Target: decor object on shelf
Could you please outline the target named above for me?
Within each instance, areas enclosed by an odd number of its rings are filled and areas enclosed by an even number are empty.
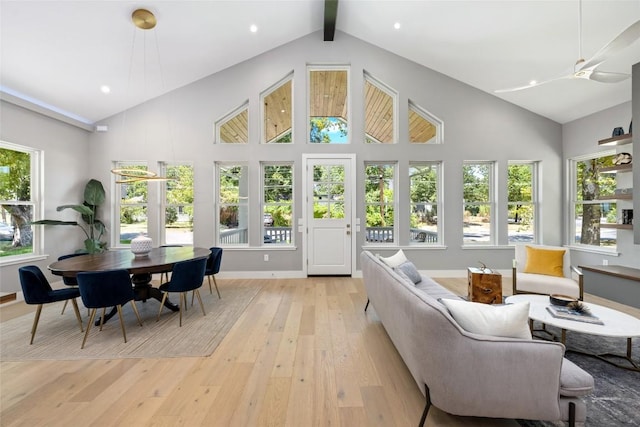
[[[92,178],[86,185],[84,191],[84,199],[83,204],[58,206],[55,210],[60,211],[68,208],[77,211],[81,216],[87,227],[83,226],[77,221],[69,221],[51,220],[45,219],[32,222],[35,225],[66,225],[77,226],[83,231],[86,236],[83,249],[79,249],[78,252],[86,252],[90,254],[104,252],[107,248],[107,242],[100,241],[105,232],[106,228],[103,222],[97,218],[97,212],[99,207],[105,200],[105,191],[101,182]]]
[[[135,257],[140,257],[147,256],[152,249],[152,243],[153,243],[152,239],[148,237],[143,234],[138,235],[138,236],[131,240],[131,252],[134,253]]]
[[[631,121],[629,126],[629,130],[628,133],[631,134],[632,134],[632,121]]]
[[[622,224],[629,224],[629,225],[633,224],[633,209],[622,209]]]
[[[597,51],[595,55],[586,61],[582,55],[582,0],[579,3],[579,17],[578,58],[575,63],[573,73],[566,75],[565,74],[551,78],[539,81],[532,81],[528,84],[521,86],[506,89],[494,90],[495,93],[513,92],[538,86],[554,81],[565,79],[580,79],[591,80],[603,83],[616,83],[625,80],[631,76],[628,74],[622,73],[601,71],[597,70],[599,66],[635,42],[640,36],[640,21],[636,21],[602,48]]]
[[[614,164],[617,165],[628,164],[632,163],[632,156],[631,154],[626,152],[622,152],[617,154],[614,160]]]
[[[612,137],[624,135],[624,129],[621,127],[615,127],[612,133]]]

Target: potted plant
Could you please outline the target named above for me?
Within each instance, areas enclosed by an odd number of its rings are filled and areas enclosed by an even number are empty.
[[[84,200],[83,204],[67,205],[58,206],[55,210],[60,211],[67,209],[72,209],[76,211],[80,214],[85,225],[82,224],[77,221],[65,221],[44,219],[32,222],[35,225],[67,225],[79,227],[84,233],[86,237],[84,241],[84,249],[80,250],[91,254],[104,252],[107,248],[107,242],[100,241],[106,230],[104,223],[96,217],[98,208],[105,201],[105,191],[101,182],[92,178],[86,185],[84,191]]]

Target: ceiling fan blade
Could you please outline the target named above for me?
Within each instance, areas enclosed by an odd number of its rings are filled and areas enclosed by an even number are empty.
[[[610,72],[600,71],[593,71],[589,77],[590,80],[592,80],[604,83],[616,83],[624,80],[630,77],[630,74]]]
[[[565,75],[558,77],[549,79],[531,84],[515,87],[503,89],[494,90],[494,93],[506,93],[518,91],[535,87],[548,83],[555,81],[570,78],[574,76],[570,73],[569,75]]]
[[[578,70],[593,68],[605,61],[633,43],[640,38],[640,21],[638,21],[628,27],[610,42],[599,50],[592,58],[580,64]]]

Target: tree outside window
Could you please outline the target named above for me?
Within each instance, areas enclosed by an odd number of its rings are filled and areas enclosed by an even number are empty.
[[[521,163],[523,162],[513,162],[508,165],[507,187],[508,193],[508,240],[510,243],[527,242],[536,242],[536,218],[535,218],[537,199],[535,188],[535,181],[537,164],[533,162]]]
[[[292,244],[293,207],[293,165],[289,164],[263,164],[263,240],[265,244]]]
[[[33,187],[37,182],[32,182],[33,173],[32,166],[37,162],[38,153],[26,147],[22,147],[1,143],[0,150],[0,257],[4,257],[34,253],[34,233],[30,224],[34,217],[34,211],[37,206],[37,201],[34,196],[39,193]]]
[[[365,192],[366,238],[367,242],[377,242],[392,243],[395,241],[394,232],[394,213],[395,193],[394,188],[395,164],[388,164],[382,163],[376,164],[370,163],[365,166],[365,178],[364,176]]]
[[[463,240],[464,244],[493,244],[492,219],[493,219],[492,208],[494,204],[492,188],[493,184],[494,162],[466,162],[463,166]]]
[[[605,228],[602,224],[615,224],[617,220],[617,204],[615,198],[615,190],[617,186],[616,174],[600,173],[600,169],[614,165],[614,155],[603,155],[603,156],[572,161],[573,167],[573,174],[572,185],[574,220],[572,230],[572,242],[578,244],[602,247],[616,248],[616,229]]]
[[[132,239],[139,235],[148,233],[148,218],[147,214],[148,194],[148,181],[136,181],[117,184],[117,190],[119,193],[118,205],[119,219],[119,231],[118,235],[120,244],[126,245],[130,244]],[[146,165],[126,162],[117,162],[115,167],[119,169],[125,169],[145,171],[148,169]]]
[[[413,244],[433,244],[439,242],[438,224],[439,206],[439,198],[440,162],[430,162],[428,163],[410,163],[409,169],[410,187],[410,232],[409,241]]]
[[[244,244],[248,244],[248,169],[246,165],[222,164],[218,164],[218,183],[219,192],[218,203],[219,207],[218,228],[220,243],[224,245]]]
[[[164,219],[165,239],[165,244],[193,244],[193,214],[194,192],[194,181],[193,166],[186,164],[162,164],[163,175],[170,179],[165,184],[165,215]]]

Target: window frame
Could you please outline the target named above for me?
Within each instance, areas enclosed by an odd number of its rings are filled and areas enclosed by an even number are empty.
[[[533,240],[527,243],[537,244],[540,240],[541,231],[540,228],[540,223],[539,182],[539,175],[540,161],[514,160],[508,160],[507,168],[513,165],[531,165],[531,202],[510,202],[509,199],[508,189],[509,185],[509,172],[507,169],[507,221],[508,223],[509,211],[509,207],[516,204],[527,205],[531,205],[533,214]],[[508,228],[507,231],[507,241],[509,245],[514,245],[520,242],[511,242]]]
[[[171,206],[190,206],[193,212],[195,205],[195,183],[192,189],[194,198],[194,201],[190,204],[185,203],[177,204],[168,203],[167,198],[168,193],[167,186],[167,180],[161,188],[160,192],[159,215],[160,241],[164,244],[176,244],[193,246],[194,242],[193,228],[194,226],[194,218],[192,218],[192,222],[191,243],[181,243],[167,242],[166,235],[166,209]],[[166,177],[168,168],[176,166],[190,166],[193,174],[194,174],[194,166],[192,162],[159,162],[158,165],[160,175]]]
[[[32,219],[41,218],[44,212],[44,150],[0,140],[0,148],[29,154],[30,158],[30,201],[6,200],[1,200],[0,204],[23,205],[28,205],[32,206]],[[21,262],[25,260],[42,257],[44,254],[44,227],[37,227],[31,226],[32,230],[32,249],[30,253],[11,255],[0,257],[0,265],[8,265]]]
[[[408,101],[407,117],[408,137],[410,145],[436,145],[444,143],[444,122],[440,119],[410,99]],[[410,113],[412,110],[425,120],[433,124],[436,132],[433,138],[424,142],[415,142],[411,141],[411,134]]]
[[[423,246],[444,246],[443,240],[444,218],[442,194],[443,194],[443,161],[417,161],[415,162],[409,162],[408,172],[409,176],[408,183],[409,207],[409,241],[410,245]],[[415,203],[411,200],[412,188],[411,167],[432,166],[436,168],[436,199],[435,203],[427,203],[436,207],[436,214],[437,220],[436,224],[437,228],[437,241],[433,242],[423,241],[424,242],[417,241],[412,238],[411,217],[413,210],[413,206],[420,203]]]
[[[307,100],[306,123],[306,134],[305,138],[307,144],[318,145],[323,143],[319,142],[314,142],[310,141],[311,129],[311,102],[312,100],[311,73],[315,71],[346,71],[346,102],[347,106],[346,111],[346,123],[347,133],[345,142],[332,142],[325,145],[348,145],[352,143],[352,127],[351,106],[350,97],[351,99],[350,76],[351,71],[349,65],[329,65],[315,64],[307,66]]]
[[[462,186],[463,201],[462,212],[463,216],[462,243],[463,247],[496,246],[496,238],[497,230],[496,221],[497,215],[496,211],[497,203],[497,190],[496,186],[497,180],[497,162],[493,160],[476,161],[466,160],[463,163],[463,168],[468,165],[489,165],[488,178],[488,183],[487,187],[489,192],[487,196],[488,202],[468,201],[464,200],[464,171],[460,171],[463,173]],[[465,240],[464,233],[464,214],[468,205],[480,207],[484,205],[489,207],[490,211],[489,220],[490,228],[488,241],[479,241],[475,242]]]
[[[215,228],[214,226],[215,240],[219,246],[227,248],[235,247],[240,248],[244,248],[249,247],[250,241],[249,237],[251,230],[249,217],[251,210],[250,196],[251,184],[250,180],[251,176],[248,162],[243,161],[239,162],[229,161],[220,161],[215,163],[215,189],[214,212]],[[246,224],[246,242],[238,243],[226,243],[221,240],[220,217],[220,211],[223,206],[235,206],[238,205],[238,216],[240,215],[241,206],[245,206],[247,223]],[[224,167],[240,167],[246,169],[246,177],[243,178],[246,183],[246,196],[242,196],[240,186],[238,188],[238,201],[236,204],[222,203],[221,198],[221,172]],[[240,200],[247,200],[243,205]],[[240,225],[240,220],[238,217],[238,226]]]
[[[611,156],[615,156],[618,152],[614,149],[577,156],[567,159],[568,165],[567,169],[568,173],[567,179],[568,201],[568,206],[567,211],[569,214],[567,218],[568,222],[567,231],[567,241],[569,246],[586,251],[614,254],[618,253],[618,242],[617,229],[612,229],[616,234],[616,241],[614,246],[598,246],[576,242],[577,235],[576,220],[576,206],[579,204],[587,204],[578,200],[577,176],[578,170],[577,164],[581,162]],[[616,204],[616,213],[620,208],[618,199],[612,198],[608,200],[599,200],[599,203],[587,203],[590,204]],[[617,175],[616,176],[616,188],[618,184]]]
[[[365,134],[363,143],[367,144],[397,144],[399,141],[399,132],[398,119],[399,115],[398,100],[398,92],[374,77],[365,70],[363,73],[363,94],[366,99],[363,99],[364,117],[364,124]],[[392,140],[389,142],[385,142],[374,140],[372,139],[369,143],[366,131],[367,126],[366,111],[367,113],[366,94],[366,86],[367,82],[387,95],[392,99]]]
[[[122,224],[120,218],[121,218],[122,202],[122,187],[124,184],[115,182],[118,180],[118,176],[112,173],[113,196],[114,200],[112,214],[112,223],[113,225],[111,235],[112,246],[116,248],[129,248],[131,244],[121,243],[121,232]],[[146,170],[150,170],[147,161],[114,161],[112,169],[125,169],[132,166],[146,166]],[[147,223],[146,234],[150,235],[151,232],[149,228],[150,224],[150,212],[149,208],[150,204],[149,195],[149,184],[148,181],[144,183],[147,185],[147,199],[145,203],[126,204],[123,206],[140,206],[144,207],[146,211]]]
[[[249,100],[246,100],[240,105],[232,110],[214,122],[214,143],[235,145],[236,144],[248,144],[250,140],[250,128],[249,124],[251,119],[249,109]],[[221,127],[231,120],[244,111],[248,112],[247,113],[247,141],[242,141],[232,142],[222,141],[220,130],[221,132]]]
[[[363,188],[364,229],[365,237],[363,246],[386,245],[399,246],[399,220],[398,216],[399,210],[398,208],[399,204],[398,200],[399,164],[397,160],[389,161],[384,161],[365,161],[363,171],[364,175],[362,180]],[[393,181],[391,186],[385,185],[385,190],[389,188],[393,191],[393,198],[390,203],[371,202],[367,202],[366,197],[367,191],[366,186],[368,179],[366,175],[368,166],[389,166],[393,167]],[[382,241],[376,239],[371,241],[368,239],[369,233],[367,219],[367,210],[368,206],[382,206],[380,205],[389,206],[393,209],[393,222],[392,231],[393,241],[384,240]]]
[[[263,238],[261,244],[270,248],[277,247],[290,247],[295,246],[295,200],[295,163],[292,161],[274,162],[267,161],[263,162],[260,162],[260,188],[261,194],[260,211],[261,229]],[[277,243],[267,243],[263,240],[266,235],[264,223],[264,216],[267,206],[286,206],[290,206],[291,212],[291,229],[290,233],[291,237],[290,242]],[[291,179],[291,198],[290,203],[283,203],[273,202],[269,203],[265,202],[265,188],[266,168],[270,166],[286,166],[290,167]]]

